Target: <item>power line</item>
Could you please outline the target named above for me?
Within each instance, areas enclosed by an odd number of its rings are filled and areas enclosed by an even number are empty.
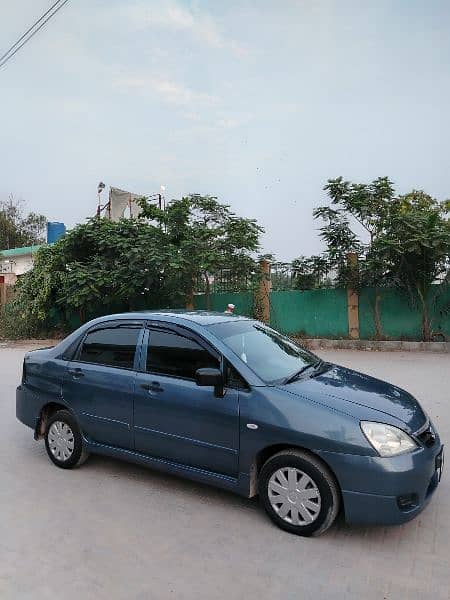
[[[7,52],[0,57],[0,62],[2,62],[5,57],[27,36],[30,31],[35,27],[52,11],[55,6],[61,2],[61,0],[57,0],[31,27],[9,48]]]
[[[38,31],[44,27],[47,22],[70,0],[66,0],[59,4],[59,0],[57,2],[28,29],[2,57],[0,60],[0,68],[6,64]],[[40,27],[35,28],[37,24],[41,22],[58,3],[59,5],[56,9],[38,26]],[[34,29],[32,33],[26,37],[29,32]],[[23,41],[20,43],[21,39]]]
[[[3,66],[44,26],[69,0],[58,0],[21,36],[0,58],[0,68]],[[41,24],[37,27],[36,27],[39,23]]]

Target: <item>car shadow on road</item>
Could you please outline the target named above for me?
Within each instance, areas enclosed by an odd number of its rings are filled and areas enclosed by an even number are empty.
[[[98,455],[92,455],[82,468],[96,476],[122,478],[127,481],[128,485],[132,482],[138,485],[144,485],[158,492],[162,497],[175,495],[184,505],[195,505],[200,500],[211,508],[216,505],[218,510],[230,510],[234,515],[238,512],[246,512],[254,525],[267,527],[270,533],[277,529],[266,516],[259,502],[259,497],[244,498],[226,490],[222,490],[206,484],[195,482],[132,463]],[[375,526],[353,525],[346,524],[342,509],[333,526],[319,539],[332,541],[334,546],[336,541],[356,545],[364,551],[381,552],[386,552],[386,544],[393,544],[397,547],[417,542],[418,530],[427,528],[427,522],[432,519],[424,513],[414,521],[398,526]],[[283,532],[278,532],[284,535],[288,535]]]
[[[236,507],[258,509],[258,502],[257,498],[250,499],[244,498],[232,492],[220,489],[208,484],[189,480],[182,477],[157,470],[126,461],[99,455],[90,455],[88,461],[82,465],[82,469],[90,469],[101,470],[115,478],[122,477],[127,480],[150,485],[162,493],[166,492],[182,494],[187,498],[198,499],[199,496],[203,497],[207,496],[211,503],[216,502],[222,504],[226,503]]]

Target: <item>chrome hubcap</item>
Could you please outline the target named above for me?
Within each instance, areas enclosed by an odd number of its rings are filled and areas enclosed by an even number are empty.
[[[73,433],[67,423],[60,421],[55,421],[51,426],[48,433],[48,443],[51,453],[60,461],[65,461],[70,458],[74,450],[74,446],[75,442]]]
[[[274,511],[285,521],[294,525],[304,526],[310,524],[316,520],[320,512],[321,506],[321,496],[317,486],[310,476],[298,469],[291,467],[285,467],[274,472],[269,481],[268,486],[268,492],[269,500]]]

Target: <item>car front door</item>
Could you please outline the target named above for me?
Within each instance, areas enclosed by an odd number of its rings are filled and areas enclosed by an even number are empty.
[[[201,338],[192,332],[183,328],[159,326],[151,326],[146,331],[142,356],[141,372],[137,374],[134,410],[134,427],[135,449],[150,456],[162,458],[180,464],[204,469],[214,472],[237,477],[239,449],[239,405],[238,390],[227,387],[224,397],[216,397],[213,388],[197,386],[194,379],[196,369],[204,367],[221,367],[220,355]]]
[[[90,441],[128,449],[133,449],[132,417],[136,375],[136,369],[139,359],[140,342],[144,333],[143,322],[133,321],[104,322],[89,330],[85,336],[73,360],[69,364],[64,377],[63,386],[63,397],[75,413],[83,433]]]

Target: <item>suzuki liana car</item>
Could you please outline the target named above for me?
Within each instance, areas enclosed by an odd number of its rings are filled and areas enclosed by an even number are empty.
[[[341,509],[349,523],[400,524],[416,516],[428,502],[440,481],[443,464],[443,450],[437,431],[417,401],[404,390],[361,373],[325,362],[274,330],[254,320],[229,314],[170,311],[120,314],[100,318],[86,324],[53,348],[31,351],[25,355],[21,385],[17,389],[16,410],[18,419],[34,430],[35,439],[44,439],[48,455],[56,466],[69,469],[82,463],[91,452],[123,459],[233,491],[246,497],[258,495],[270,518],[282,529],[304,536],[317,535],[330,527]]]

